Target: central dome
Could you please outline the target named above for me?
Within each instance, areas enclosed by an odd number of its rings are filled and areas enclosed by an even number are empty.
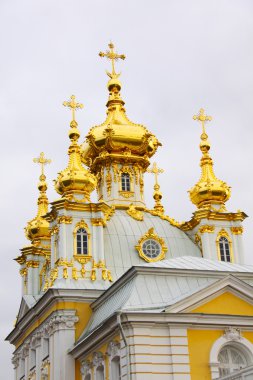
[[[124,106],[124,102],[120,97],[121,84],[118,78],[118,73],[108,81],[109,98],[106,105],[108,109],[105,122],[90,129],[85,141],[82,145],[82,161],[90,168],[92,172],[96,172],[97,166],[109,156],[113,159],[125,159],[128,155],[130,163],[132,161],[138,162],[145,170],[149,164],[149,158],[153,156],[160,144],[157,138],[142,125],[133,123],[128,118]]]

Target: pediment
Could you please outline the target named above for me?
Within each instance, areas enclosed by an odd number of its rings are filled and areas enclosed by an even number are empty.
[[[253,287],[243,281],[232,275],[229,275],[224,278],[189,296],[170,306],[165,309],[165,313],[192,313],[215,314],[247,315],[253,315]]]
[[[16,323],[20,321],[30,309],[37,301],[34,296],[29,296],[25,295],[24,297],[23,295],[21,302],[18,314]]]

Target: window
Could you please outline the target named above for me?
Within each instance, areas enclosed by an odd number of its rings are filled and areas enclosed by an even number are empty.
[[[99,365],[101,366],[97,367],[96,372],[96,380],[104,380],[104,367],[103,365]]]
[[[220,256],[220,260],[226,262],[231,262],[230,247],[229,241],[228,240],[225,236],[221,236],[219,239],[219,244]]]
[[[244,368],[248,366],[247,361],[245,356],[238,348],[231,346],[225,346],[220,352],[218,356],[219,366],[219,376],[223,376],[227,375]]]
[[[77,231],[76,235],[76,239],[77,249],[76,251],[78,255],[88,255],[88,235],[87,231],[83,228],[79,228]]]
[[[124,191],[130,191],[130,175],[127,173],[122,173],[121,178],[121,190]]]
[[[114,380],[119,380],[121,379],[121,375],[120,360],[119,356],[115,356],[111,361],[111,379]]]
[[[49,340],[48,338],[44,338],[43,345],[43,360],[49,357]]]
[[[156,241],[152,239],[147,239],[149,240],[144,241],[142,247],[143,252],[147,257],[152,259],[157,257],[161,252],[161,245]]]

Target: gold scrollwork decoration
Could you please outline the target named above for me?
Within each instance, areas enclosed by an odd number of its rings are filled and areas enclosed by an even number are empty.
[[[141,221],[143,221],[143,213],[135,208],[134,204],[132,203],[131,203],[128,210],[126,211],[128,215],[129,215],[136,220]]]
[[[39,261],[31,260],[27,261],[26,264],[27,268],[38,268],[39,266]]]
[[[202,225],[201,227],[200,225],[199,232],[202,233],[213,233],[215,229],[215,226],[211,225]]]
[[[119,191],[119,194],[125,198],[130,198],[134,196],[134,192],[130,191]]]
[[[139,256],[148,262],[154,262],[162,260],[165,258],[165,254],[168,250],[165,243],[164,239],[160,237],[154,232],[154,228],[150,228],[139,240],[137,245],[134,247],[138,250]],[[147,240],[148,240],[151,239],[155,241],[159,244],[161,248],[160,252],[157,256],[152,258],[147,256],[143,250],[143,243]]]

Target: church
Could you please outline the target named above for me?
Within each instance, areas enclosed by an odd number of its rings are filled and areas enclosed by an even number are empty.
[[[216,379],[253,380],[253,266],[245,265],[243,249],[243,221],[247,215],[241,211],[226,210],[226,201],[231,197],[231,188],[224,181],[217,178],[214,172],[206,126],[212,120],[202,108],[193,118],[201,125],[200,144],[200,180],[188,191],[193,207],[192,219],[180,223],[165,213],[158,176],[162,171],[157,164],[149,162],[161,144],[156,136],[143,125],[132,122],[127,116],[124,101],[121,96],[121,83],[115,67],[116,60],[126,58],[114,50],[114,46],[111,42],[107,51],[98,53],[112,62],[107,87],[109,92],[104,122],[91,128],[82,143],[76,115],[77,110],[84,107],[73,96],[62,104],[71,110],[69,136],[68,164],[58,175],[54,183],[57,196],[49,205],[45,167],[51,161],[42,153],[34,161],[41,166],[38,188],[37,215],[28,222],[25,231],[29,244],[23,248],[15,259],[18,264],[22,283],[22,297],[15,326],[6,339],[15,347],[12,360],[16,380],[211,380]],[[147,172],[154,175],[153,205],[146,205],[144,176]],[[97,203],[91,201],[92,192],[97,192]],[[193,171],[198,163],[192,162]]]

